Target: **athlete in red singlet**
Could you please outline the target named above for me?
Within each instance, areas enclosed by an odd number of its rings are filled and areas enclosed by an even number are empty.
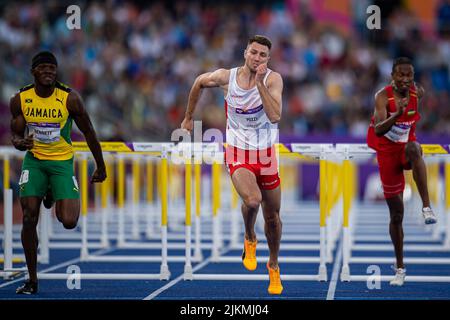
[[[245,268],[252,271],[257,268],[256,253],[257,240],[254,228],[258,211],[261,204],[265,223],[265,233],[268,244],[270,257],[267,265],[270,282],[268,290],[269,294],[281,294],[283,289],[280,278],[280,270],[278,266],[278,257],[282,226],[280,215],[281,190],[274,144],[278,138],[277,124],[281,116],[283,83],[280,74],[267,68],[270,55],[271,44],[270,40],[263,36],[255,36],[249,39],[244,55],[245,61],[244,65],[236,68],[228,69],[219,69],[215,71],[202,74],[197,77],[190,92],[186,115],[181,127],[189,131],[193,129],[193,114],[203,88],[219,87],[223,89],[227,119],[226,138],[228,146],[226,152],[226,163],[234,186],[243,201],[242,210],[245,227],[243,262]]]
[[[414,69],[410,59],[403,57],[394,60],[392,71],[392,83],[376,93],[375,98],[375,112],[368,130],[367,141],[368,146],[376,150],[378,163],[384,194],[390,213],[390,220],[389,231],[394,246],[396,258],[396,274],[390,285],[403,286],[406,271],[403,262],[403,230],[402,223],[404,214],[403,193],[405,183],[403,171],[412,169],[414,179],[423,203],[422,214],[426,224],[436,223],[436,218],[430,206],[427,183],[426,165],[423,159],[421,146],[416,142],[415,127],[420,118],[418,108],[419,100],[424,96],[424,88],[414,82]]]

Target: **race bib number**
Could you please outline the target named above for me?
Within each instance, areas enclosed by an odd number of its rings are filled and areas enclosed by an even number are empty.
[[[411,127],[411,125],[405,124],[394,124],[391,128],[385,135],[385,137],[394,142],[400,143],[404,143],[408,142],[409,134]]]
[[[39,142],[48,144],[60,141],[60,123],[28,123],[29,134],[34,134],[34,139]]]
[[[262,126],[269,120],[265,117],[265,113],[262,105],[252,108],[233,108],[229,115],[230,115],[229,122],[230,126],[234,129],[239,130],[243,130],[246,135],[245,130],[257,130],[262,128]]]

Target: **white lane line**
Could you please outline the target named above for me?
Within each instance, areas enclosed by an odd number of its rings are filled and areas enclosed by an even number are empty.
[[[343,249],[343,239],[342,234],[340,240],[339,248],[336,255],[332,273],[332,277],[328,291],[326,300],[334,300],[334,297],[338,279],[339,277],[339,273],[341,265]]]
[[[43,270],[42,271],[38,271],[38,273],[44,273],[49,272],[68,265],[74,264],[81,261],[81,259],[79,258],[74,258],[74,259],[67,261]],[[27,275],[11,281],[9,281],[0,285],[0,288],[5,287],[24,280],[27,279],[28,275]],[[116,248],[111,248],[109,249],[103,249],[93,252],[93,254],[104,254],[116,250]]]

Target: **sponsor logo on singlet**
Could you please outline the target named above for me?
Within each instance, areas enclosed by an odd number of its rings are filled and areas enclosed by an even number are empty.
[[[263,109],[263,105],[262,104],[256,107],[251,109],[237,108],[236,109],[236,113],[239,114],[253,114],[258,112],[262,110]]]

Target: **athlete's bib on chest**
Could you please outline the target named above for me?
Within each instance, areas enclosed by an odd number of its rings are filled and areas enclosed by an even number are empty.
[[[34,135],[34,139],[39,142],[46,144],[57,142],[60,140],[60,123],[44,123],[46,122],[38,123],[34,123],[32,122],[27,124],[29,131],[29,133]]]
[[[398,143],[404,143],[408,142],[408,140],[412,124],[402,123],[395,123],[391,128],[384,136],[393,142]]]
[[[266,117],[263,107],[262,103],[261,105],[251,108],[247,107],[239,108],[229,108],[230,113],[235,113],[231,117],[234,121],[229,122],[232,127],[236,129],[244,129],[242,130],[251,129],[262,129],[267,122]]]

